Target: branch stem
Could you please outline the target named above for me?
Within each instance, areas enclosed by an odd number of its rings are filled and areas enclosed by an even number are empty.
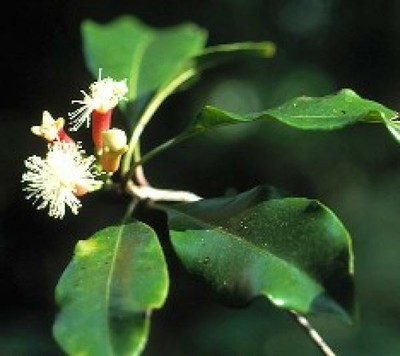
[[[135,148],[133,155],[134,155],[134,164],[133,164],[131,169],[129,172],[130,176],[134,178],[137,183],[142,186],[146,185],[150,185],[145,175],[143,167],[139,162],[142,160],[141,155],[140,145],[140,141],[138,141]]]
[[[125,176],[128,172],[131,173],[130,169],[132,161],[134,151],[141,135],[143,131],[151,119],[154,114],[166,98],[171,94],[181,85],[196,74],[195,69],[190,69],[183,72],[158,91],[156,93],[152,98],[139,119],[133,131],[129,144],[129,148],[126,154],[125,154],[121,169],[122,175]],[[131,177],[125,177],[126,179]]]
[[[199,200],[202,198],[191,192],[186,191],[165,189],[160,189],[149,186],[138,186],[134,184],[130,179],[126,185],[126,189],[128,193],[141,200],[145,200],[148,199],[152,201],[163,201],[186,202],[194,202]]]
[[[142,165],[151,159],[158,154],[166,150],[191,137],[198,132],[194,132],[189,134],[179,135],[169,140],[164,142],[152,149],[141,157],[141,158],[137,160],[132,164],[130,168],[124,176],[127,181],[137,172],[137,168],[142,167]]]
[[[132,217],[132,215],[139,202],[139,200],[137,197],[133,197],[127,208],[121,221],[121,223],[122,225],[128,223],[128,222]]]
[[[319,333],[315,330],[307,319],[303,316],[296,312],[292,310],[290,311],[295,319],[304,329],[308,334],[312,340],[318,347],[322,353],[323,355],[328,356],[337,356],[336,355],[324,340]]]

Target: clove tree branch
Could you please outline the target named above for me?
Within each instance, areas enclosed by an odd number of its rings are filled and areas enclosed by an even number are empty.
[[[304,329],[309,335],[313,342],[318,346],[322,353],[326,356],[336,356],[334,352],[332,350],[327,344],[318,332],[312,327],[310,323],[306,318],[295,311],[293,310],[290,311],[295,319]]]

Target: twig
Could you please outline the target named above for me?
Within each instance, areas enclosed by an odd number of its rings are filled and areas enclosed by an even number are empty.
[[[134,157],[135,163],[132,168],[132,177],[138,185],[143,186],[148,186],[150,185],[145,175],[144,171],[143,166],[136,163],[140,161],[141,159],[141,151],[140,142],[138,141],[135,148],[134,153]]]
[[[165,189],[160,189],[149,186],[138,186],[134,184],[130,179],[126,185],[127,192],[138,198],[142,200],[148,199],[154,201],[164,201],[187,202],[192,202],[200,200],[202,198],[191,192]]]
[[[123,224],[127,223],[132,216],[133,211],[134,211],[137,206],[139,202],[139,199],[135,197],[134,197],[128,206],[122,219],[121,224]]]
[[[326,356],[336,356],[336,355],[320,335],[311,325],[307,319],[303,316],[292,310],[289,312],[291,312],[296,320],[307,332],[314,343],[318,346],[322,353]]]
[[[124,159],[122,163],[121,171],[123,176],[128,172],[131,165],[132,157],[138,141],[143,131],[151,119],[153,115],[166,98],[185,82],[194,76],[196,72],[193,68],[188,70],[184,71],[165,86],[160,89],[152,98],[145,110],[139,119],[135,127],[130,139],[128,152],[125,154]]]
[[[149,186],[150,184],[147,179],[145,175],[144,170],[142,165],[138,165],[135,169],[135,176],[134,174],[135,179],[140,186]]]

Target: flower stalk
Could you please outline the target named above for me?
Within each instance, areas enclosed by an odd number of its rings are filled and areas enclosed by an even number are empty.
[[[188,80],[193,77],[196,73],[194,69],[190,69],[180,74],[180,75],[160,89],[153,97],[138,121],[131,136],[128,146],[129,146],[128,151],[124,157],[121,169],[121,173],[125,180],[129,179],[134,172],[131,169],[134,153],[138,146],[139,140],[142,133],[154,114],[167,97],[175,91],[179,87]]]

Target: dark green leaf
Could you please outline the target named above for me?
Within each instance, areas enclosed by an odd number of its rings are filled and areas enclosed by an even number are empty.
[[[376,102],[362,98],[352,90],[348,89],[343,89],[336,94],[323,97],[308,97],[304,96],[293,99],[278,107],[261,112],[242,115],[227,112],[211,106],[205,107],[199,114],[193,123],[188,129],[188,132],[207,130],[229,125],[256,121],[259,120],[269,120],[274,119],[288,125],[299,129],[314,130],[329,130],[338,129],[355,123],[359,121],[366,122],[379,122],[383,123],[387,120],[396,116],[396,112]]]
[[[168,276],[164,256],[154,231],[143,223],[135,222],[130,224],[105,228],[86,240],[79,241],[76,247],[74,257],[63,274],[56,288],[56,299],[61,309],[54,326],[54,335],[61,347],[70,355],[92,355],[101,356],[138,355],[144,347],[148,336],[151,310],[162,306],[166,298],[168,287]]]
[[[169,28],[155,29],[130,16],[122,16],[106,24],[100,24],[88,19],[82,23],[82,32],[84,52],[88,67],[93,75],[97,77],[99,68],[103,68],[104,75],[112,77],[119,80],[127,78],[129,90],[128,96],[129,100],[134,100],[151,93],[181,70],[188,59],[202,52],[206,42],[207,32],[193,24],[183,24]]]
[[[245,303],[260,295],[266,296],[278,307],[305,313],[329,313],[337,315],[346,320],[352,320],[354,307],[353,260],[350,236],[342,224],[332,211],[317,201],[304,198],[279,198],[276,192],[267,187],[261,186],[230,198],[205,199],[194,203],[183,203],[167,208],[172,243],[179,257],[188,270],[201,276],[221,295],[236,303]]]

